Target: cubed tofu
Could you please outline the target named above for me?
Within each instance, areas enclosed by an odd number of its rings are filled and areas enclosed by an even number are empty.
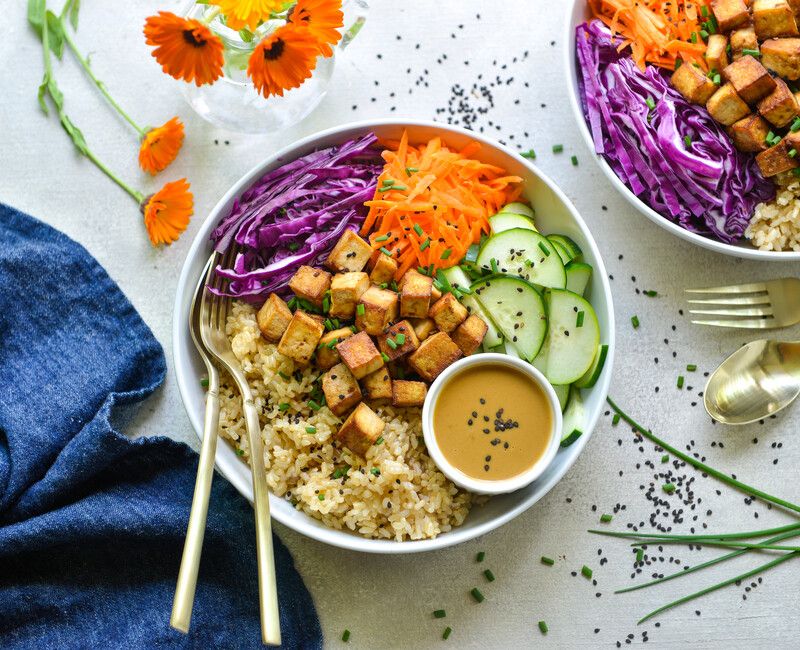
[[[439,300],[442,296],[442,292],[434,286],[432,286],[431,291],[431,304],[434,303]]]
[[[372,340],[366,332],[360,332],[339,343],[336,347],[341,359],[347,366],[356,378],[360,379],[384,366],[383,358]]]
[[[706,108],[711,116],[718,122],[724,125],[729,126],[751,113],[749,107],[738,95],[730,83],[726,83],[715,92],[706,104]]]
[[[378,285],[387,284],[393,280],[398,268],[398,264],[395,259],[382,253],[378,253],[370,264],[370,281],[374,284]]]
[[[377,338],[380,351],[392,361],[393,361],[413,352],[419,347],[419,341],[412,325],[408,320],[402,320],[390,326],[386,332],[381,334]],[[388,343],[391,339],[392,343]]]
[[[788,86],[782,79],[777,77],[775,90],[758,102],[757,106],[760,114],[768,121],[776,127],[781,128],[786,126],[798,115],[798,106],[795,98]]]
[[[353,331],[349,328],[341,328],[325,333],[322,337],[317,346],[315,362],[320,369],[327,370],[340,362],[340,356],[338,351],[336,345],[353,335]]]
[[[444,332],[448,333],[452,332],[467,318],[468,314],[466,307],[460,303],[454,294],[448,292],[430,307],[429,315],[434,321],[438,329]]]
[[[293,315],[291,320],[278,345],[278,351],[286,356],[291,358],[301,365],[307,364],[311,359],[325,329],[321,320],[298,309]]]
[[[464,356],[469,356],[478,350],[488,330],[488,326],[484,320],[478,316],[473,314],[468,317],[453,333],[451,337],[461,350]]]
[[[765,40],[761,45],[761,59],[764,66],[781,76],[790,80],[800,79],[800,38],[782,38]]]
[[[729,63],[727,52],[728,40],[726,36],[721,34],[712,34],[708,36],[707,48],[705,54],[706,61],[710,70],[721,72]]]
[[[427,392],[427,386],[424,382],[401,380],[392,380],[392,405],[396,407],[418,407],[423,405]]]
[[[327,267],[336,272],[351,272],[362,271],[372,255],[372,249],[369,243],[350,230],[346,230],[330,253],[325,263]]]
[[[748,12],[748,8],[744,0],[712,0],[711,4],[713,13],[718,23],[719,31],[723,32],[727,32],[748,22],[750,18]]]
[[[400,286],[400,316],[404,318],[423,318],[427,317],[431,302],[432,286],[433,281],[431,277],[422,274],[414,270],[410,270],[403,276]]]
[[[753,24],[757,38],[763,40],[774,37],[791,36],[798,36],[798,30],[793,10],[787,0],[753,0],[752,7]]]
[[[397,293],[373,285],[362,294],[357,305],[355,322],[357,328],[370,334],[376,336],[384,332],[391,322],[397,318],[398,310],[398,297]]]
[[[385,427],[384,420],[362,401],[341,425],[336,437],[341,444],[357,455],[364,456],[382,434]]]
[[[362,394],[358,382],[347,366],[342,362],[332,367],[322,377],[322,388],[328,408],[337,416],[342,416],[362,400]]]
[[[425,381],[432,382],[446,368],[463,356],[462,351],[450,337],[445,332],[437,332],[422,342],[417,350],[408,357],[409,364]]]
[[[331,274],[326,271],[303,265],[299,267],[297,271],[288,283],[290,288],[295,295],[308,301],[318,307],[322,307],[323,299],[326,292],[330,289],[331,283]]]
[[[335,318],[352,319],[355,314],[356,306],[361,296],[370,286],[369,276],[363,272],[345,272],[334,275],[331,282],[331,299],[329,315]]]
[[[765,67],[751,55],[746,55],[722,69],[722,77],[731,84],[738,95],[743,101],[749,104],[753,104],[770,93],[775,89],[776,83]]]
[[[392,380],[387,367],[383,367],[378,370],[365,376],[360,380],[363,397],[373,402],[382,401],[388,401],[392,399]]]
[[[264,338],[271,343],[275,343],[280,340],[287,328],[292,318],[292,313],[285,302],[281,298],[272,292],[257,313],[257,324]]]
[[[415,333],[419,341],[422,341],[429,337],[432,333],[436,331],[436,325],[432,318],[425,318],[423,319],[412,319],[411,321]]]
[[[759,46],[755,31],[752,25],[732,31],[729,35],[729,40],[732,56],[732,60],[736,61],[744,56],[743,50],[758,50]]]
[[[755,153],[766,150],[767,146],[765,139],[770,130],[768,123],[759,115],[753,114],[733,124],[728,130],[728,132],[735,146],[739,151],[751,153]]]
[[[800,163],[796,158],[789,155],[789,152],[792,147],[788,146],[785,138],[775,145],[756,155],[756,160],[761,172],[764,177],[769,177],[800,167]]]
[[[699,69],[690,64],[683,64],[674,72],[671,77],[670,83],[688,102],[699,104],[705,104],[718,88],[716,84]]]

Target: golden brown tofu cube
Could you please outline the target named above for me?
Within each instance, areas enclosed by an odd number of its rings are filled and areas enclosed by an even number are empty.
[[[461,304],[455,296],[451,293],[447,293],[430,307],[429,316],[433,319],[439,330],[448,333],[452,332],[468,317],[468,312],[465,306]]]
[[[720,32],[727,32],[748,22],[749,20],[749,15],[747,6],[743,0],[712,0],[711,4],[713,13],[718,23]]]
[[[403,276],[400,286],[400,316],[404,318],[423,318],[427,317],[431,302],[433,280],[428,276],[422,274],[414,270],[410,270]]]
[[[318,307],[322,306],[324,295],[330,289],[331,281],[331,274],[323,270],[304,265],[299,267],[297,271],[288,283],[290,288],[295,295],[308,301]]]
[[[764,66],[781,76],[790,80],[800,79],[800,38],[782,38],[765,40],[761,45],[761,59]]]
[[[398,268],[398,263],[394,258],[381,253],[379,253],[370,264],[371,269],[370,274],[370,281],[374,284],[378,285],[387,284],[393,280]]]
[[[470,315],[453,333],[451,337],[461,350],[466,357],[472,354],[480,347],[489,327],[483,319],[475,315]]]
[[[432,382],[446,368],[463,356],[462,351],[450,337],[445,332],[437,332],[421,343],[419,349],[408,357],[409,364],[425,381]]]
[[[360,332],[339,343],[336,347],[341,359],[347,366],[356,378],[360,379],[384,366],[383,358],[372,340],[366,332]]]
[[[305,365],[310,361],[324,331],[324,326],[320,319],[314,317],[298,309],[294,314],[278,345],[278,352],[295,360],[298,364]]]
[[[733,141],[734,145],[739,151],[751,153],[755,153],[766,150],[767,146],[765,139],[771,129],[766,121],[759,115],[754,114],[740,120],[732,125],[728,130],[729,135]]]
[[[800,165],[796,158],[789,155],[789,152],[792,147],[788,146],[785,138],[775,145],[756,155],[756,160],[761,172],[764,177],[770,177],[790,170],[799,167]]]
[[[330,316],[336,318],[352,319],[355,314],[356,306],[361,296],[370,286],[369,277],[365,272],[347,272],[334,274],[331,284],[331,300],[329,312]]]
[[[373,401],[392,400],[392,381],[387,367],[383,367],[378,370],[365,376],[361,380],[361,387],[364,398]]]
[[[708,36],[707,48],[705,53],[705,57],[710,70],[721,72],[729,63],[727,52],[728,41],[727,37],[721,34],[713,34]]]
[[[380,351],[388,357],[390,361],[394,361],[416,350],[419,346],[419,341],[413,328],[409,321],[403,320],[390,326],[386,332],[378,336],[378,344]]]
[[[411,322],[418,340],[422,341],[429,337],[432,333],[436,331],[436,325],[432,318],[426,318],[422,319],[412,319]]]
[[[345,364],[339,363],[328,370],[322,378],[322,388],[328,408],[337,416],[341,416],[355,406],[363,397],[357,380]]]
[[[752,104],[767,95],[775,89],[776,83],[765,67],[749,54],[725,67],[722,71],[722,77],[731,84],[738,95],[745,103]]]
[[[729,35],[729,39],[732,57],[731,58],[735,61],[741,58],[744,50],[758,50],[759,46],[755,31],[752,25],[732,31]]]
[[[382,289],[373,285],[362,294],[356,309],[356,328],[376,336],[384,332],[391,322],[396,319],[398,311],[398,295],[393,291]]]
[[[330,253],[325,263],[327,267],[336,272],[353,272],[362,271],[372,255],[372,249],[369,243],[363,239],[354,232],[350,230],[346,230]]]
[[[292,313],[285,302],[281,298],[272,292],[257,313],[257,323],[260,330],[265,339],[271,343],[275,343],[279,341],[289,324],[292,318]]]
[[[315,362],[320,369],[326,370],[340,362],[340,356],[336,347],[337,344],[353,335],[353,331],[349,328],[341,328],[325,333],[322,337],[317,346]]]
[[[352,452],[359,455],[364,456],[382,434],[385,427],[384,421],[368,406],[362,401],[353,411],[343,423],[337,434],[338,441]]]
[[[775,90],[757,103],[757,107],[760,114],[768,121],[776,127],[781,128],[788,125],[798,114],[798,106],[795,97],[785,82],[781,79],[777,77]]]
[[[427,386],[424,382],[401,380],[392,380],[392,405],[396,407],[417,407],[423,405],[427,392]]]
[[[670,83],[687,101],[698,104],[705,104],[718,88],[716,84],[699,69],[689,63],[681,66],[673,72]]]
[[[749,107],[737,94],[731,83],[726,83],[716,91],[707,102],[706,107],[710,115],[717,121],[724,125],[729,126],[746,116],[750,113]]]
[[[756,35],[759,40],[764,40],[769,38],[785,36],[798,36],[798,31],[793,10],[787,0],[753,0],[752,9],[753,22]]]

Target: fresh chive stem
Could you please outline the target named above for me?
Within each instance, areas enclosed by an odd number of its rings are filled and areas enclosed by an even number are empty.
[[[768,529],[736,533],[706,534],[684,534],[640,533],[610,531],[598,529],[591,529],[587,531],[594,534],[627,539],[644,539],[657,540],[656,543],[661,540],[684,540],[690,542],[703,543],[709,540],[725,540],[748,539],[782,533],[796,531],[795,535],[800,535],[800,522]]]
[[[542,564],[548,565],[549,566],[553,566],[555,562],[552,558],[546,556],[542,556],[541,559]]]
[[[488,582],[492,582],[496,579],[492,571],[488,569],[486,569],[483,573]]]
[[[476,587],[469,591],[476,602],[481,603],[485,600],[485,597],[480,590]]]
[[[772,550],[787,551],[796,552],[800,551],[800,546],[780,545],[761,543],[753,543],[737,541],[711,540],[700,542],[704,546],[709,546],[725,548],[751,549]],[[650,544],[657,543],[660,545],[679,544],[690,544],[697,543],[683,540],[650,540],[645,539],[630,544],[634,547],[641,546],[646,546]]]

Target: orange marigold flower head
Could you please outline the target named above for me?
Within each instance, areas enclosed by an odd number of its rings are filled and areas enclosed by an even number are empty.
[[[342,37],[339,29],[343,27],[343,14],[341,8],[342,0],[299,0],[289,14],[289,20],[299,26],[307,27],[318,43],[321,54],[326,57],[332,56],[333,51],[331,46],[337,44]]]
[[[161,171],[173,162],[181,148],[184,138],[184,128],[182,123],[176,116],[161,126],[149,129],[142,138],[139,153],[139,165],[145,171],[153,175]]]
[[[259,23],[269,19],[272,12],[278,13],[282,11],[286,4],[285,0],[211,0],[212,4],[219,6],[226,19],[226,25],[232,29],[239,30],[245,27],[255,30]]]
[[[193,196],[189,190],[190,186],[185,178],[177,181],[167,183],[163,188],[143,201],[141,207],[144,217],[144,223],[153,246],[174,243],[188,226],[190,216],[193,214]]]
[[[208,83],[212,83],[223,74],[223,45],[219,37],[211,32],[207,26],[196,20],[183,18],[169,12],[160,11],[158,15],[147,17],[144,29],[147,44],[156,48],[151,54],[160,63],[164,72],[175,78],[194,83],[198,86]]]
[[[280,27],[258,44],[249,58],[247,73],[258,91],[265,97],[273,95],[283,96],[284,91],[298,87],[310,77],[315,67],[319,49],[318,43],[309,30],[290,22]]]

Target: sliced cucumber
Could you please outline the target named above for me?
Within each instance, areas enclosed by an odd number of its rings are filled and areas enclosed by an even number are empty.
[[[513,202],[504,206],[500,209],[500,213],[507,213],[521,215],[529,218],[530,219],[534,219],[535,214],[533,209],[529,206],[519,202]]]
[[[552,385],[552,386],[558,398],[562,413],[567,405],[569,397],[570,390],[570,386],[566,385]]]
[[[556,241],[550,240],[559,255],[564,265],[568,263],[573,259],[568,251],[564,247],[563,245]]]
[[[529,361],[535,358],[543,343],[547,329],[547,320],[543,298],[534,286],[520,278],[498,275],[493,275],[475,282],[471,286],[474,295],[500,330],[506,339],[510,341],[519,352],[521,357]]]
[[[467,309],[470,314],[475,314],[487,323],[488,329],[483,342],[484,349],[493,348],[503,343],[503,336],[501,331],[493,321],[480,301],[476,297],[474,293],[460,295],[460,301]],[[473,282],[468,276],[465,271],[458,266],[454,266],[440,271],[452,287],[468,290]]]
[[[585,424],[585,412],[579,388],[570,387],[568,402],[563,414],[562,423],[562,428],[561,447],[567,447],[570,445],[582,435]]]
[[[591,366],[597,354],[599,343],[599,325],[593,308],[584,298],[566,290],[552,289],[546,293],[547,312],[549,317],[547,340],[544,344],[546,348],[545,375],[552,384],[571,384],[581,378]]]
[[[581,262],[572,261],[565,265],[566,279],[566,289],[582,296],[584,295],[593,271],[592,267],[588,264]]]
[[[528,218],[521,215],[510,213],[504,213],[500,212],[489,218],[489,222],[491,227],[492,232],[496,234],[508,230],[515,228],[519,228],[536,231],[533,221]]]
[[[463,269],[456,265],[439,271],[454,288],[464,288],[468,289],[472,283],[472,282]]]
[[[518,349],[514,344],[507,340],[505,340],[504,345],[504,353],[509,356],[520,359],[524,359],[523,358]]]
[[[484,269],[520,277],[532,283],[545,287],[562,288],[566,287],[566,275],[562,261],[553,244],[545,237],[535,231],[519,228],[514,228],[491,236],[480,250],[476,263]]]
[[[548,236],[548,239],[561,246],[569,256],[570,260],[579,258],[582,254],[582,250],[574,240],[564,235],[555,234]]]
[[[592,364],[583,376],[575,382],[575,386],[579,388],[590,388],[594,386],[602,372],[608,351],[608,345],[604,344],[599,348]]]

